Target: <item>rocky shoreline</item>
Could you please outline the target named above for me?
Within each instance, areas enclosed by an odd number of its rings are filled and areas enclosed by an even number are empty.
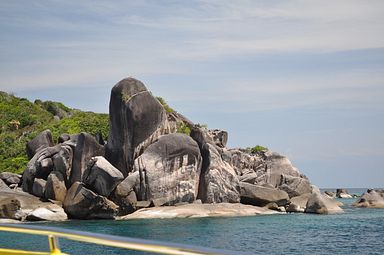
[[[292,165],[287,157],[263,148],[256,150],[227,148],[228,132],[221,130],[210,130],[192,122],[176,111],[167,111],[162,103],[149,92],[142,82],[132,78],[126,78],[115,85],[111,92],[109,122],[110,129],[107,142],[99,135],[95,137],[87,133],[73,134],[62,134],[57,142],[53,141],[51,132],[46,130],[27,143],[27,152],[30,160],[22,176],[10,173],[0,173],[0,218],[16,219],[22,221],[80,219],[118,219],[149,218],[159,214],[163,217],[192,217],[235,216],[266,214],[274,212],[288,212],[324,214],[342,212],[341,205],[327,195],[321,194],[319,189],[311,184],[308,178]],[[355,205],[363,207],[382,207],[384,203],[379,199],[383,199],[383,191],[368,191]],[[346,196],[345,192],[339,191],[338,197]]]

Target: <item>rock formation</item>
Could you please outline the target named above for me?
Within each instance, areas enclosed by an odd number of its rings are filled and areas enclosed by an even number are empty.
[[[313,187],[307,177],[300,173],[285,156],[266,150],[254,152],[247,149],[227,149],[228,132],[219,129],[211,130],[195,124],[179,113],[165,109],[162,103],[154,97],[141,82],[132,78],[122,80],[112,88],[110,103],[110,129],[107,144],[99,133],[95,137],[87,133],[73,134],[61,134],[55,146],[49,130],[44,131],[26,145],[30,160],[22,176],[6,173],[0,174],[0,189],[10,193],[10,188],[18,190],[20,185],[24,191],[35,195],[28,195],[34,201],[39,198],[62,203],[66,214],[71,218],[82,219],[106,218],[110,219],[131,213],[141,208],[199,202],[204,204],[219,203],[243,203],[255,206],[263,206],[279,211],[321,213],[327,213],[338,211],[337,205],[320,195],[318,189]],[[18,193],[3,202],[5,206],[0,213],[6,217],[31,220],[40,220],[63,219],[64,212],[44,204],[44,209],[23,211],[23,202],[18,197],[27,195]],[[181,126],[186,134],[177,133]],[[184,130],[190,130],[190,134]]]

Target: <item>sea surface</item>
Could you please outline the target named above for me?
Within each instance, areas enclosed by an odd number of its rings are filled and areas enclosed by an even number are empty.
[[[72,229],[91,232],[139,238],[215,248],[225,251],[230,254],[349,254],[384,254],[384,209],[369,209],[355,208],[350,205],[357,199],[338,199],[344,203],[343,209],[345,213],[333,215],[289,214],[244,217],[224,218],[161,219],[146,220],[112,221],[103,220],[87,221],[71,221],[55,223],[32,223],[40,225]],[[0,232],[0,247],[25,248],[35,250],[48,250],[47,238]],[[72,254],[145,254],[143,253],[134,253],[112,248],[86,244],[60,239],[61,251]],[[350,193],[361,195],[366,189],[348,189]]]

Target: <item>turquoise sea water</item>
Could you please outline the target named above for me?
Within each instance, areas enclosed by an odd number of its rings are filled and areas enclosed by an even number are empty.
[[[350,205],[357,199],[341,199],[345,213],[332,215],[291,214],[247,217],[184,219],[113,221],[100,220],[96,221],[72,221],[57,223],[33,223],[35,224],[107,234],[156,240],[222,249],[232,254],[380,254],[384,254],[384,209],[366,209],[354,208]],[[30,236],[26,237],[19,234],[0,233],[0,246],[34,249],[36,250],[47,249],[47,238]],[[125,251],[93,245],[88,245],[66,240],[60,240],[61,247],[64,252],[75,254],[129,254]],[[349,189],[350,193],[360,194],[365,190],[355,190]]]

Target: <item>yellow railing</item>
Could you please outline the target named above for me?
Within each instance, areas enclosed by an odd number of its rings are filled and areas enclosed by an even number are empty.
[[[111,235],[97,234],[79,231],[38,226],[11,224],[0,224],[0,231],[38,235],[44,235],[48,237],[50,252],[35,252],[22,250],[6,249],[0,248],[0,255],[24,255],[28,254],[37,255],[58,255],[63,254],[60,249],[56,238],[63,238],[76,241],[101,245],[138,251],[162,254],[187,255],[196,255],[217,254],[221,254],[214,251],[202,248],[186,246],[178,246],[161,242],[149,241],[140,239],[114,236]]]

